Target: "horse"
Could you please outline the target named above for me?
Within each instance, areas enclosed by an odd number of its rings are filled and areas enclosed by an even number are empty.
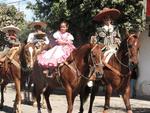
[[[80,47],[74,50],[73,51],[64,63],[59,65],[57,69],[58,70],[57,73],[54,74],[53,77],[49,77],[43,74],[44,67],[39,64],[38,65],[38,61],[35,62],[33,69],[32,77],[34,85],[34,93],[36,97],[38,106],[38,113],[41,113],[40,107],[40,102],[41,98],[40,96],[43,92],[46,101],[48,113],[51,113],[52,111],[51,105],[50,104],[49,98],[51,91],[49,90],[58,87],[62,87],[64,88],[66,92],[66,96],[68,105],[67,113],[72,113],[73,108],[74,100],[76,96],[79,92],[82,86],[83,88],[90,79],[94,79],[93,75],[95,75],[96,73],[97,76],[103,74],[103,72],[102,67],[100,62],[101,58],[101,50],[102,46],[97,44],[91,45],[93,44],[85,44]],[[53,71],[52,73],[49,74],[53,74]]]
[[[104,69],[103,67],[104,73],[104,75],[102,79],[98,81],[95,81],[94,85],[91,91],[90,104],[88,113],[92,113],[92,107],[94,99],[100,85],[105,85],[106,90],[105,93],[105,102],[104,109],[103,113],[106,113],[110,106],[110,98],[113,90],[117,91],[117,92],[121,93],[122,97],[123,97],[124,103],[126,107],[127,113],[132,113],[130,102],[130,80],[133,76],[133,73],[137,66],[138,62],[138,53],[140,46],[139,39],[137,35],[133,34],[129,34],[121,43],[119,48],[116,54],[113,55],[110,59],[108,63],[103,62],[104,64]],[[88,87],[84,87],[82,90],[82,92],[80,94],[80,113],[83,113],[83,105],[85,101],[89,95],[90,91]]]
[[[43,51],[44,50],[50,48],[50,45],[46,45],[41,42],[38,42],[42,44],[38,44],[41,46],[35,47],[37,46],[33,43],[29,43],[25,44],[24,45],[22,48],[20,56],[22,72],[22,89],[24,89],[24,101],[26,102],[30,102],[31,98],[30,100],[30,93],[31,91],[29,90],[33,90],[30,88],[32,88],[31,86],[32,82],[31,77],[30,78],[32,72],[34,63],[36,60],[37,55]],[[34,101],[35,101],[33,98],[33,104],[34,106]]]
[[[21,93],[20,89],[21,90],[20,86],[21,82],[21,69],[19,57],[20,52],[21,48],[21,44],[19,47],[16,47],[14,48],[18,50],[12,55],[12,51],[10,50],[6,57],[5,61],[1,64],[0,69],[0,76],[2,80],[1,85],[0,83],[1,87],[1,101],[0,106],[1,110],[3,108],[4,100],[4,89],[8,83],[9,83],[13,81],[15,83],[16,95],[15,99],[13,112],[17,113],[21,113]],[[11,56],[12,58],[9,57]]]

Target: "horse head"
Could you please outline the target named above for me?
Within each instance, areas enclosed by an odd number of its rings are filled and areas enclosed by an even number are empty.
[[[103,45],[97,44],[92,44],[91,50],[89,56],[88,61],[89,59],[90,67],[91,67],[90,70],[90,75],[92,70],[94,75],[95,74],[98,79],[100,77],[101,78],[103,74],[103,70],[102,57],[102,53],[101,48],[102,50]]]
[[[101,54],[102,56],[101,50],[102,46],[98,44],[85,44],[83,45],[76,50],[75,53],[74,58],[77,66],[82,75],[86,76],[86,78],[91,80],[95,80],[96,76],[98,79],[103,73],[103,68],[101,58],[102,57]]]
[[[128,52],[129,56],[129,59],[130,63],[132,66],[136,66],[138,63],[138,57],[140,45],[139,38],[136,34],[130,34],[127,38],[127,42],[128,50],[129,54]]]
[[[36,59],[36,54],[35,45],[31,43],[29,43],[24,46],[24,50],[23,53],[25,58],[26,66],[28,69],[32,70],[34,63]]]

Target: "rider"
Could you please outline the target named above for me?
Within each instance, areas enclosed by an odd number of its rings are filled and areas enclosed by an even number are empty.
[[[18,50],[19,48],[20,42],[17,38],[17,33],[21,32],[19,31],[21,30],[17,27],[13,25],[9,25],[9,26],[4,27],[1,29],[6,35],[4,38],[4,40],[3,45],[0,46],[3,46],[3,51],[0,52],[0,63],[3,63],[5,61],[6,57],[7,54],[9,53],[12,55],[8,56],[7,56],[10,60],[12,59]]]
[[[69,56],[70,54],[75,48],[73,44],[74,37],[68,32],[67,31],[69,26],[67,22],[65,21],[63,21],[60,23],[59,30],[54,33],[53,36],[55,40],[55,41],[57,44],[52,48],[47,51],[42,53],[43,54],[38,55],[37,60],[38,58],[38,63],[48,68],[53,69],[59,65],[57,64],[60,64],[64,62]],[[43,72],[46,74],[48,74],[49,70],[47,70]]]
[[[102,8],[104,9],[100,11],[94,18],[94,20],[100,23],[101,23],[102,26],[97,28],[97,30],[94,37],[93,35],[91,38],[91,40],[94,40],[96,37],[96,41],[99,43],[104,43],[105,47],[104,50],[106,50],[106,53],[105,51],[104,56],[108,56],[110,58],[116,51],[116,50],[118,47],[121,41],[120,40],[120,36],[119,31],[117,26],[113,25],[113,20],[119,19],[118,18],[120,15],[120,11],[114,8]],[[104,60],[107,62],[110,60],[108,59]]]
[[[47,36],[46,37],[46,33],[42,31],[42,28],[46,27],[48,25],[46,23],[37,21],[36,22],[32,22],[30,25],[30,27],[34,27],[35,31],[29,34],[27,41],[27,43],[35,43],[35,44],[38,48],[39,45],[37,44],[42,44],[39,42],[44,42],[44,44],[49,44],[49,40]]]

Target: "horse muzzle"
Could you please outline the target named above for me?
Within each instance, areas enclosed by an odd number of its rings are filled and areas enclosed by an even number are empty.
[[[104,73],[102,72],[96,72],[96,79],[99,79],[103,77]]]

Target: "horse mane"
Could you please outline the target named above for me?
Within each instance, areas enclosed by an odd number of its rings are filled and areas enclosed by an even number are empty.
[[[118,51],[118,52],[123,51],[121,50],[127,51],[127,39],[129,38],[126,38],[122,41],[121,41]]]

